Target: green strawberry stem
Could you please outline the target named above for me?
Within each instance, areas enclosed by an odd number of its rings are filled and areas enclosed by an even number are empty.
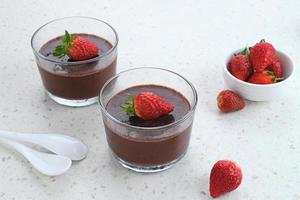
[[[127,98],[126,103],[120,106],[123,108],[124,112],[128,113],[126,114],[130,116],[134,116],[136,115],[134,107],[134,96],[129,94]]]
[[[246,46],[243,50],[239,52],[234,54],[234,56],[241,55],[249,55],[250,51],[249,47]]]
[[[274,83],[279,82],[283,80],[285,79],[283,77],[279,78],[276,77],[273,71],[267,70],[266,70],[269,75],[271,76],[273,84]]]
[[[282,77],[280,78],[275,78],[275,82],[279,82],[285,79]]]
[[[222,98],[218,96],[217,99],[217,104],[220,105],[223,103],[223,99]]]
[[[71,46],[72,42],[74,38],[75,37],[70,34],[69,34],[67,30],[65,30],[65,35],[61,37],[63,44],[56,46],[52,53],[55,56],[61,58],[67,55],[68,51]]]
[[[243,50],[239,52],[234,54],[234,56],[241,55],[249,55],[250,53],[250,51],[252,47],[250,47],[246,46]],[[265,39],[261,39],[259,43],[265,43],[266,42]]]
[[[260,42],[261,43],[265,43],[266,42],[265,39],[261,39]]]

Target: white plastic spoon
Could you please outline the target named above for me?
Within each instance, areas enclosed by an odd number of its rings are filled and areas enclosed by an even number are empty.
[[[75,138],[69,136],[58,134],[40,134],[22,133],[12,132],[0,130],[0,137],[17,141],[22,142],[27,142],[29,143],[38,145],[47,149],[55,153],[56,154],[68,157],[72,160],[81,160],[86,157],[88,150],[88,148],[79,140]]]
[[[26,158],[33,166],[36,169],[43,174],[50,176],[56,176],[65,173],[71,166],[72,162],[69,158],[64,156],[46,153],[40,152],[30,148],[24,145],[7,139],[1,138],[0,137],[0,142],[1,142],[9,146],[14,148]]]

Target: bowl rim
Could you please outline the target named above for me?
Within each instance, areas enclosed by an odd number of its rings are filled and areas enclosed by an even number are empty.
[[[274,87],[284,84],[289,80],[290,80],[294,73],[294,65],[292,60],[288,55],[281,51],[277,50],[276,49],[276,54],[278,53],[284,56],[290,61],[291,65],[291,71],[290,75],[283,80],[279,82],[271,84],[257,84],[251,83],[244,81],[241,80],[237,78],[231,74],[228,68],[228,64],[231,58],[234,54],[234,53],[238,52],[243,49],[238,49],[234,51],[227,57],[225,64],[225,65],[223,68],[224,72],[232,79],[237,82],[241,84],[243,84],[247,86],[254,87],[259,87],[263,88]]]

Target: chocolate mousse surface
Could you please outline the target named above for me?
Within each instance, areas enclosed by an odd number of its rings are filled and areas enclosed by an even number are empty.
[[[116,57],[105,65],[101,63],[104,58],[96,59],[93,62],[93,59],[82,61],[73,61],[67,58],[59,58],[52,55],[53,49],[62,43],[61,36],[49,41],[41,47],[39,53],[54,62],[43,61],[38,64],[38,66],[45,88],[54,95],[62,98],[71,99],[86,99],[96,97],[99,93],[104,83],[116,73]],[[95,35],[81,33],[76,34],[71,34],[83,37],[96,44],[99,49],[100,55],[106,54],[114,47],[111,43],[105,39]]]
[[[111,98],[107,104],[106,109],[113,117],[122,122],[137,127],[157,127],[169,124],[181,119],[191,110],[190,105],[187,99],[180,93],[170,88],[157,85],[141,85],[132,87],[122,91]],[[167,136],[156,139],[149,139],[149,137],[142,138],[140,137],[132,137],[128,134],[120,133],[105,125],[108,143],[115,155],[126,162],[142,166],[154,166],[163,165],[171,162],[184,155],[187,149],[189,142],[192,124],[191,123],[181,130],[175,128],[173,133]],[[124,112],[122,107],[128,95],[135,95],[141,92],[153,92],[170,102],[174,105],[174,111],[166,115],[153,120],[144,120],[137,117],[130,117]],[[139,133],[137,130],[137,134],[141,134],[150,136],[159,133],[159,131],[149,129]],[[130,128],[127,129],[130,133]],[[167,128],[161,131],[169,129]]]

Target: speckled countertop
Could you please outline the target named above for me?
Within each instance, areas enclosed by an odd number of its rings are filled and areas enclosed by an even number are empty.
[[[219,199],[296,200],[300,199],[300,81],[298,66],[300,61],[298,49],[300,45],[300,1],[279,1],[275,0],[235,1],[186,0],[144,1],[133,0],[129,1],[107,0],[81,1],[77,0],[67,1],[1,0],[0,7],[0,129],[27,132],[56,132],[78,137],[89,146],[89,156],[81,162],[75,163],[66,174],[56,177],[46,177],[37,172],[18,154],[6,148],[0,148],[0,200],[51,200],[55,199],[78,200],[104,199],[108,200],[125,199],[147,200],[162,199],[166,200],[183,199],[210,199],[208,192],[208,179],[211,166],[219,159],[233,159],[241,165],[244,172],[244,181],[238,190]],[[199,95],[199,101],[190,145],[188,153],[175,167],[161,173],[149,174],[138,174],[123,168],[113,160],[108,150],[98,105],[77,109],[60,106],[49,99],[45,94],[30,46],[30,37],[39,26],[52,19],[72,15],[86,15],[102,19],[112,24],[120,35],[118,71],[139,66],[154,66],[165,67],[180,73],[189,79],[197,88]],[[289,96],[269,102],[256,103],[248,101],[246,108],[239,112],[223,115],[217,110],[215,97],[224,86],[221,70],[225,59],[228,53],[247,44],[252,44],[263,38],[271,42],[279,49],[290,55],[297,69],[292,85],[289,89]]]

